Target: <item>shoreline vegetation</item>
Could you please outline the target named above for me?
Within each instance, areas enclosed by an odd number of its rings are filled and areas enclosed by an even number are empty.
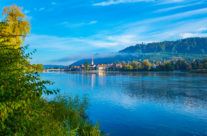
[[[14,5],[13,6],[5,7],[3,11],[3,19],[0,23],[0,135],[3,136],[68,136],[66,135],[75,136],[99,136],[106,135],[100,129],[99,124],[95,125],[90,121],[86,113],[86,110],[88,106],[88,101],[86,98],[80,99],[77,97],[72,97],[66,98],[62,97],[58,97],[53,100],[49,101],[41,97],[43,94],[47,95],[58,94],[59,90],[50,90],[45,86],[52,85],[52,82],[43,80],[39,76],[38,72],[42,71],[42,65],[32,65],[29,61],[33,53],[25,53],[27,48],[23,46],[23,43],[30,31],[30,23],[24,19],[27,17],[22,13],[22,9]]]
[[[99,64],[95,65],[92,59],[92,62],[89,66],[89,63],[87,61],[86,63],[79,66],[65,66],[65,67],[61,69],[57,67],[49,68],[43,70],[46,71],[53,71],[51,70],[58,71],[56,70],[65,71],[117,71],[124,72],[122,71],[135,72],[152,72],[171,71],[191,72],[194,73],[207,73],[207,58],[203,59],[195,59],[191,61],[187,61],[183,59],[174,60],[172,61],[168,61],[162,62],[152,63],[148,60],[143,60],[142,62],[136,61],[134,61],[126,63],[127,62],[108,64]]]

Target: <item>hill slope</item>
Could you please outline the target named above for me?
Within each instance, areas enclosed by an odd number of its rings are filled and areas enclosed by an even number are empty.
[[[123,61],[132,61],[137,59],[137,57],[133,55],[126,55],[128,54],[124,55],[124,54],[122,55],[117,55],[113,57],[97,58],[94,59],[94,64],[108,64],[115,63],[119,63]],[[88,62],[91,63],[91,59],[82,59],[72,64],[74,66],[80,65],[86,63],[84,62]]]
[[[207,53],[207,38],[186,38],[188,39],[183,39],[175,41],[169,41],[159,42],[144,44],[136,44],[138,45],[128,47],[120,51],[120,53],[160,53],[165,52],[172,53],[197,54],[203,54]]]

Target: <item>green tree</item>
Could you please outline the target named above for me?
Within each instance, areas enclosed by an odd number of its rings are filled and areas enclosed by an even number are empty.
[[[207,62],[205,62],[203,66],[206,70],[207,68]]]
[[[0,37],[0,42],[6,45],[14,46],[15,48],[19,48],[25,38],[30,32],[30,23],[24,19],[27,17],[23,14],[22,9],[23,8],[20,8],[15,5],[12,6],[4,8],[3,13],[4,21],[0,22],[1,26]]]
[[[136,61],[133,61],[129,64],[132,65],[134,70],[138,70],[141,69],[141,63],[140,63]]]
[[[89,62],[85,62],[84,67],[85,70],[89,70]]]
[[[158,70],[163,71],[173,71],[174,69],[173,65],[168,61],[164,62],[164,63],[159,65]]]
[[[33,64],[32,66],[32,70],[33,68],[34,70],[39,72],[43,72],[44,68],[43,70],[43,64]]]
[[[144,70],[150,70],[152,66],[152,64],[148,61],[150,60],[143,60],[142,62],[142,66]]]
[[[122,63],[122,68],[123,70],[127,70],[128,68],[127,69],[127,64],[124,60]]]
[[[192,66],[184,60],[178,60],[175,65],[175,68],[176,70],[187,71],[192,69]]]

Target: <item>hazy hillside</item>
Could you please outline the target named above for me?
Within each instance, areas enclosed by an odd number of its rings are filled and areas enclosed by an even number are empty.
[[[112,57],[98,58],[94,59],[95,64],[105,64],[116,63],[124,61],[126,61],[126,62],[135,60],[138,61],[145,59],[149,59],[151,61],[160,61],[167,60],[171,57],[181,57],[186,59],[203,58],[207,57],[207,38],[186,38],[188,39],[184,39],[175,41],[168,41],[152,43],[144,44],[138,44],[134,46],[130,46],[120,51],[119,51],[118,55]],[[91,60],[92,59],[83,59],[71,64],[74,65],[78,65],[83,64],[88,61],[90,64]]]
[[[118,55],[113,57],[99,58],[95,58],[94,60],[94,64],[105,64],[118,63],[124,61],[128,61],[126,60],[131,61],[132,61],[136,59],[137,59],[137,57],[132,55]],[[80,65],[86,63],[84,62],[89,62],[89,64],[91,63],[91,59],[82,59],[72,64],[73,65]]]
[[[197,54],[203,54],[207,53],[207,38],[186,38],[188,39],[184,39],[175,41],[169,41],[159,42],[144,44],[136,44],[138,45],[128,47],[120,51],[122,53],[154,53],[154,52],[158,53],[167,52],[172,53]]]

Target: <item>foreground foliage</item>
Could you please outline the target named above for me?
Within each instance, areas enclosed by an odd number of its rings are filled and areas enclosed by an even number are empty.
[[[4,9],[5,21],[0,22],[0,135],[2,136],[6,135],[11,136],[25,136],[29,135],[33,136],[63,136],[67,135],[76,136],[78,135],[83,136],[98,136],[102,135],[98,125],[94,126],[89,122],[87,117],[85,111],[87,107],[87,103],[86,99],[80,100],[79,101],[78,97],[74,98],[62,98],[60,97],[54,100],[49,102],[41,97],[43,93],[48,95],[53,94],[57,94],[59,90],[48,90],[46,86],[52,84],[50,81],[45,81],[41,80],[37,72],[41,66],[35,65],[31,65],[28,60],[32,53],[26,54],[26,47],[21,47],[25,37],[29,33],[30,27],[29,22],[24,20],[25,17],[20,8],[16,6],[11,6]]]

